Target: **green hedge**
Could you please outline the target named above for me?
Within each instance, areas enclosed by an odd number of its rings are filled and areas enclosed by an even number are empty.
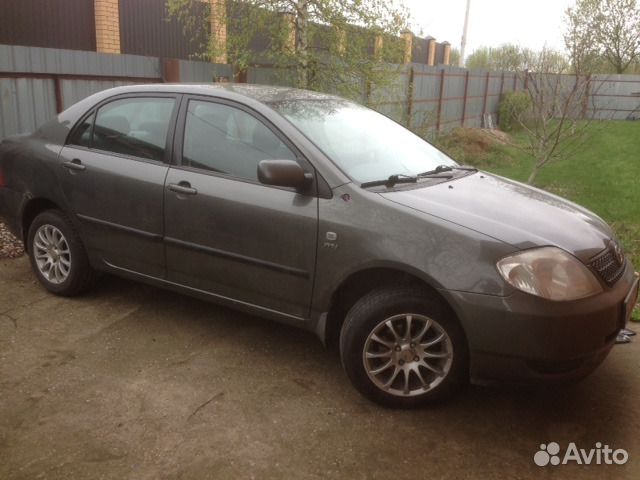
[[[499,122],[501,130],[508,132],[520,130],[522,127],[518,119],[522,120],[523,115],[530,109],[532,103],[529,94],[523,91],[513,91],[505,94],[503,97],[499,106]]]

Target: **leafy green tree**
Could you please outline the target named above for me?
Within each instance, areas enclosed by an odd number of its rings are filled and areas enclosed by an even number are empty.
[[[495,48],[485,47],[481,47],[475,50],[466,60],[466,67],[469,69],[476,69],[498,71],[515,71],[526,70],[528,59],[534,55],[534,52],[529,49],[512,44],[505,44]]]
[[[270,64],[286,72],[296,72],[292,82],[298,87],[333,91],[349,96],[358,96],[366,85],[383,84],[391,78],[389,64],[402,63],[404,43],[399,35],[407,29],[408,13],[400,0],[238,0],[234,1],[212,0],[224,4],[224,8],[214,8],[208,18],[194,16],[194,5],[201,0],[166,0],[170,15],[180,18],[189,30],[205,29],[209,34],[209,40],[200,53],[203,58],[219,58],[222,53],[239,71],[255,64]],[[217,31],[208,31],[210,25],[226,29],[226,42],[221,42]]]
[[[467,59],[465,67],[471,70],[484,70],[499,71],[522,72],[529,70],[534,71],[544,65],[545,71],[552,73],[566,73],[569,69],[569,64],[565,55],[560,52],[546,48],[541,51],[535,51],[531,49],[512,44],[505,44],[495,48],[485,47],[481,47],[474,51]],[[544,57],[544,62],[541,62],[541,57]]]
[[[577,0],[576,5],[566,10],[565,15],[566,30],[565,35],[565,42],[576,72],[591,73],[604,70],[602,64],[602,58],[613,68],[614,72],[620,74],[625,72],[636,63],[640,56],[640,8],[636,0]]]

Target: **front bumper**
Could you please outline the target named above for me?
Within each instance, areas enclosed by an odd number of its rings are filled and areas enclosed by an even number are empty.
[[[624,274],[613,287],[594,297],[568,302],[553,302],[520,292],[504,297],[449,291],[442,292],[456,311],[467,336],[470,353],[470,373],[473,380],[497,380],[529,383],[539,381],[567,380],[581,378],[592,372],[605,358],[614,344],[617,334],[625,322],[624,302],[635,280],[633,265],[627,260]]]

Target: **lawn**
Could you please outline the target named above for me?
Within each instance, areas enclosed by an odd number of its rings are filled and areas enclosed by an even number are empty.
[[[640,268],[640,122],[624,121],[612,121],[592,126],[589,133],[572,156],[549,164],[541,170],[534,185],[569,199],[590,209],[607,221],[614,228],[636,268]],[[522,148],[526,142],[524,134],[513,134],[508,141],[517,146],[485,140],[475,132],[465,130],[455,132],[440,139],[438,143],[453,156],[466,163],[473,164],[485,170],[520,181],[526,181],[534,162]],[[636,312],[635,318],[640,319],[640,313]]]

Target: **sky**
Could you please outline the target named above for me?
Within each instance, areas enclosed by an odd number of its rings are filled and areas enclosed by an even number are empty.
[[[508,42],[535,49],[540,49],[545,46],[560,50],[564,50],[563,32],[564,26],[563,19],[566,8],[574,4],[576,0],[471,0],[471,5],[466,54],[470,54],[480,46],[494,47]],[[448,41],[456,48],[460,48],[464,19],[466,0],[404,0],[412,15],[412,29],[417,35],[422,28],[424,35],[434,36],[439,41]]]

